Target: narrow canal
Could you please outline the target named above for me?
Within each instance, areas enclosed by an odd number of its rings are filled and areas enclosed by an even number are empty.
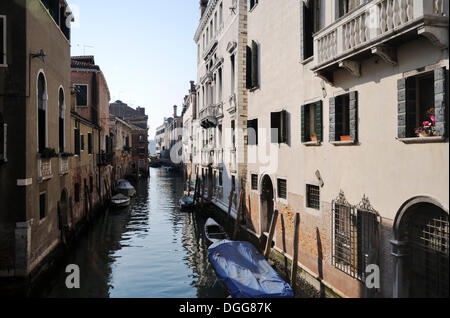
[[[203,238],[203,227],[205,220],[195,215],[179,212],[178,201],[183,193],[183,181],[181,177],[162,169],[151,169],[150,179],[139,181],[136,188],[137,195],[128,209],[107,212],[96,220],[85,235],[81,237],[71,253],[59,268],[54,269],[50,279],[34,287],[31,293],[33,297],[83,297],[105,298],[109,297],[162,298],[192,298],[227,297],[226,292],[216,281],[216,276],[207,258],[207,246]],[[80,267],[81,289],[67,289],[65,283],[66,278],[65,265],[76,264]]]

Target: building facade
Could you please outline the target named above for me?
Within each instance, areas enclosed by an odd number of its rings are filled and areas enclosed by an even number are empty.
[[[113,162],[112,166],[113,166],[111,177],[111,184],[115,185],[118,180],[123,178],[128,175],[133,175],[132,156],[132,132],[133,130],[132,125],[116,116],[110,115],[110,125],[109,129],[112,142]]]
[[[240,184],[245,191],[244,221],[247,232],[263,242],[267,239],[274,212],[278,211],[273,251],[290,259],[297,259],[304,278],[322,292],[347,297],[448,297],[448,207],[449,203],[448,110],[448,1],[403,1],[373,0],[297,1],[212,1],[201,1],[202,15],[195,39],[199,49],[197,93],[200,129],[185,130],[185,146],[189,147],[190,137],[201,153],[199,172],[209,184],[212,201],[225,212],[233,178],[238,192]],[[371,273],[379,271],[380,285],[366,285]],[[294,240],[294,220],[299,215],[298,241]],[[224,164],[216,164],[215,157],[222,150]],[[193,116],[187,111],[183,122],[189,123]],[[232,216],[236,216],[237,200],[235,196]]]
[[[61,220],[67,209],[71,190],[71,182],[66,154],[70,146],[70,106],[71,79],[70,74],[70,23],[72,19],[69,8],[65,1],[53,0],[42,1],[36,0],[2,1],[0,5],[0,138],[0,199],[2,203],[0,213],[0,277],[25,277],[38,270],[39,266],[55,249],[62,240]]]

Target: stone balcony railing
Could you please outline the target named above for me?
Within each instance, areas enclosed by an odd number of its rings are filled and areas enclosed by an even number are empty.
[[[70,170],[69,167],[69,158],[67,157],[60,157],[59,160],[59,173],[60,175],[64,175],[68,174]]]
[[[235,148],[231,148],[229,154],[230,154],[229,167],[232,173],[237,171],[236,156],[236,150]]]
[[[203,128],[207,128],[216,127],[218,123],[217,119],[223,116],[223,106],[222,102],[217,104],[212,104],[202,109],[199,114],[200,123]]]
[[[201,155],[201,162],[204,167],[208,166],[213,163],[213,159],[210,152],[212,151],[209,149],[203,149]]]
[[[221,149],[216,149],[214,152],[214,157],[213,166],[217,168],[221,168],[223,163],[223,150]]]
[[[38,158],[38,180],[42,181],[45,180],[49,179],[53,177],[52,172],[52,165],[51,163],[52,159],[50,159]]]
[[[320,72],[332,66],[345,68],[359,77],[359,69],[351,64],[358,54],[369,53],[378,55],[391,64],[396,64],[396,54],[389,45],[391,41],[403,36],[407,39],[412,38],[405,35],[410,34],[427,36],[435,45],[442,47],[448,47],[448,1],[444,0],[369,0],[354,11],[316,33],[314,37],[314,62],[313,71]]]

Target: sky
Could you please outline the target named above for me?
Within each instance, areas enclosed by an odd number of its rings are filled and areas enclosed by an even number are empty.
[[[199,0],[73,0],[68,2],[76,20],[72,26],[71,55],[94,55],[96,64],[100,67],[105,76],[111,95],[111,102],[120,100],[132,107],[145,106],[150,128],[149,138],[154,140],[156,128],[162,124],[165,117],[173,117],[173,105],[177,105],[180,115],[184,96],[188,94],[190,80],[196,80],[196,45],[193,39],[200,17]]]

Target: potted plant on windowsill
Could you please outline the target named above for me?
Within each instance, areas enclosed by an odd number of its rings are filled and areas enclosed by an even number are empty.
[[[318,134],[314,133],[313,134],[310,139],[312,140],[310,141],[317,142],[317,135]]]
[[[72,157],[75,155],[71,153],[62,152],[64,153],[60,153],[61,158],[67,158]]]
[[[56,153],[55,149],[51,148],[46,148],[39,153],[39,158],[44,159],[49,159],[58,157],[57,153]]]
[[[340,136],[340,141],[351,141],[351,136]]]
[[[413,130],[418,138],[425,138],[429,137],[436,136],[435,119],[435,110],[436,109],[432,108],[427,111],[427,115],[429,119],[429,120],[424,121],[421,126]]]

